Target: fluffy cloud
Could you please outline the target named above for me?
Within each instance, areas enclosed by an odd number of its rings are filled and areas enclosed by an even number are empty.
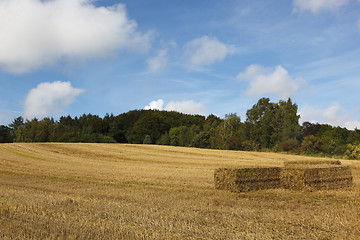
[[[227,45],[221,42],[214,37],[204,36],[193,40],[187,43],[185,47],[185,56],[189,59],[190,67],[195,68],[203,66],[210,65],[218,61],[222,61],[227,55],[235,53],[235,47],[232,45]]]
[[[145,106],[144,109],[147,110],[163,110],[164,101],[161,99],[156,100],[152,101],[148,104],[150,105]]]
[[[0,0],[0,37],[1,41],[0,48],[0,68],[4,71],[16,74],[22,74],[46,66],[54,64],[60,61],[72,59],[82,60],[95,57],[102,57],[114,54],[114,51],[125,49],[130,49],[144,51],[148,48],[149,42],[149,34],[143,34],[137,31],[137,25],[135,21],[128,19],[124,5],[118,4],[111,7],[97,7],[93,4],[93,0]]]
[[[326,109],[322,109],[307,105],[306,105],[300,109],[299,113],[301,117],[300,121],[302,122],[306,121],[315,122],[313,123],[319,122],[329,124],[333,126],[338,126],[345,127],[348,129],[352,130],[356,128],[360,129],[360,121],[352,120],[355,117],[350,114],[346,114],[344,110],[339,103],[336,102]]]
[[[145,106],[144,109],[147,110],[151,109],[154,110],[158,110],[175,111],[184,113],[189,114],[195,114],[206,115],[206,110],[203,104],[199,103],[196,102],[192,100],[184,101],[171,101],[167,104],[165,108],[162,106],[164,106],[164,102],[162,99],[158,99],[158,100],[150,102],[149,105]]]
[[[70,82],[65,82],[57,81],[50,83],[49,82],[41,83],[35,88],[30,90],[25,100],[24,107],[23,117],[26,119],[38,118],[42,118],[52,116],[60,116],[64,109],[75,101],[77,96],[86,90],[81,89],[73,88]]]
[[[292,93],[296,91],[299,87],[300,79],[294,79],[290,77],[286,69],[285,69],[280,65],[273,70],[270,68],[265,68],[259,65],[250,65],[245,72],[239,73],[237,77],[238,79],[245,80],[249,81],[250,87],[247,92],[248,95],[252,95],[257,96],[265,94],[275,94],[279,96],[284,99],[290,97]]]
[[[170,111],[176,111],[189,114],[196,114],[205,115],[206,113],[205,108],[202,103],[197,103],[191,100],[187,101],[183,101],[181,102],[173,101],[169,102],[166,107],[165,110]]]
[[[148,71],[152,73],[154,73],[158,72],[166,67],[167,63],[168,63],[167,52],[166,50],[162,50],[158,52],[158,55],[153,58],[148,59],[147,61],[148,67]]]
[[[294,0],[293,5],[294,3],[294,10],[295,12],[299,12],[310,11],[314,13],[317,13],[321,11],[325,11],[327,10],[334,11],[345,5],[349,3],[349,0]]]

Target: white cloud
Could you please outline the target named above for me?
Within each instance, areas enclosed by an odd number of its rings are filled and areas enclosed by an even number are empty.
[[[344,123],[344,127],[350,130],[360,129],[360,121],[347,121]]]
[[[145,106],[144,109],[147,110],[151,109],[154,110],[158,110],[175,111],[188,114],[195,114],[206,115],[206,110],[203,104],[199,103],[196,102],[192,100],[184,101],[171,101],[167,104],[165,108],[162,106],[164,106],[164,102],[162,99],[158,99],[158,100],[150,102],[149,105]]]
[[[25,100],[24,107],[23,117],[26,119],[31,119],[35,117],[40,119],[45,117],[56,116],[60,116],[64,109],[75,101],[77,96],[85,91],[85,90],[72,87],[70,82],[55,81],[51,83],[49,82],[41,83],[35,88],[30,90]]]
[[[299,111],[301,117],[300,122],[304,122],[307,121],[315,123],[322,123],[329,124],[333,126],[338,126],[345,127],[350,130],[354,130],[356,128],[360,129],[360,121],[354,120],[355,115],[346,113],[339,103],[335,102],[329,107],[325,109],[322,109],[307,105],[303,106]]]
[[[237,78],[249,81],[250,87],[247,92],[248,95],[252,95],[257,96],[265,94],[275,94],[279,96],[284,99],[288,98],[293,93],[299,88],[299,83],[302,79],[293,79],[286,70],[280,65],[273,70],[270,68],[265,68],[259,65],[250,65],[245,71],[238,74]]]
[[[190,100],[188,101],[184,101],[180,102],[176,101],[172,101],[168,103],[165,109],[168,111],[175,111],[190,114],[196,114],[205,115],[206,113],[205,106],[204,108],[203,104],[192,101],[194,100]]]
[[[339,124],[341,122],[345,119],[344,117],[340,117],[340,112],[341,114],[342,109],[339,103],[335,103],[327,109],[324,110],[322,114],[328,121],[335,124]]]
[[[204,36],[193,40],[187,43],[185,47],[185,56],[189,59],[190,67],[195,68],[203,66],[210,65],[218,61],[222,61],[227,55],[235,53],[235,47],[232,45],[227,45],[221,42],[214,37]]]
[[[166,66],[168,62],[167,54],[167,50],[162,50],[158,52],[158,55],[153,58],[148,59],[147,61],[148,67],[148,71],[152,73],[155,73],[160,71],[164,69]]]
[[[314,13],[317,13],[321,11],[327,11],[327,10],[331,11],[335,11],[341,7],[349,3],[349,0],[294,0],[293,5],[294,3],[294,10],[295,12],[299,12],[310,11]]]
[[[23,74],[45,66],[53,65],[60,61],[73,59],[80,60],[97,57],[104,57],[110,55],[119,50],[128,49],[139,51],[145,51],[149,44],[149,34],[143,34],[137,31],[137,23],[127,17],[125,6],[120,4],[105,8],[93,5],[94,0],[0,0],[0,7],[0,69],[13,74]]]
[[[159,100],[155,100],[149,103],[149,105],[145,106],[144,109],[147,110],[163,110],[164,101],[161,99],[157,99]]]

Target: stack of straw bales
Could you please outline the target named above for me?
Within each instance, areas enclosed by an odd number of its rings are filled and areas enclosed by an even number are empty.
[[[265,189],[282,188],[297,190],[311,190],[334,189],[353,186],[351,185],[353,180],[350,167],[348,166],[342,166],[340,161],[335,160],[333,161],[294,161],[286,162],[284,168],[277,167],[261,168],[222,168],[215,170],[214,178],[215,188],[235,192],[241,192],[259,190]]]
[[[301,160],[297,161],[290,161],[284,162],[285,168],[289,167],[304,166],[318,166],[316,165],[328,166],[328,167],[336,165],[341,165],[341,164],[340,160]]]
[[[353,180],[351,170],[349,166],[342,166],[340,161],[300,161],[296,162],[289,162],[285,163],[285,167],[281,173],[281,183],[283,187],[287,189],[300,190],[316,190],[331,189],[335,189],[352,186]]]
[[[277,188],[281,187],[280,183],[280,179],[281,167],[273,167],[269,168],[247,168],[237,169],[221,168],[216,170],[214,175],[215,189],[229,190],[235,192],[241,192],[265,189]]]

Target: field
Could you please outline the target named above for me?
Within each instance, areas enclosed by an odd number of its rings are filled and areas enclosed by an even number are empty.
[[[14,144],[0,144],[0,239],[360,239],[360,161],[349,161],[341,160],[342,164],[351,166],[355,186],[347,189],[309,192],[274,189],[240,193],[234,193],[214,189],[214,169],[224,167],[244,167],[257,166],[280,167],[288,160],[316,160],[316,158],[270,153],[225,151],[146,145],[106,144],[74,144],[46,143],[33,144],[18,143]]]

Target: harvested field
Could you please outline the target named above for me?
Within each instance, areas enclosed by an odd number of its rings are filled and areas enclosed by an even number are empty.
[[[347,161],[341,160],[342,166],[351,166],[354,187],[344,190],[323,190],[312,192],[303,192],[281,189],[270,189],[252,192],[236,193],[214,189],[214,170],[220,168],[284,167],[284,162],[293,161],[319,161],[317,158],[271,153],[224,151],[161,146],[114,144],[71,144],[53,143],[33,144],[18,143],[14,144],[0,144],[0,239],[357,239],[360,234],[360,161]]]

